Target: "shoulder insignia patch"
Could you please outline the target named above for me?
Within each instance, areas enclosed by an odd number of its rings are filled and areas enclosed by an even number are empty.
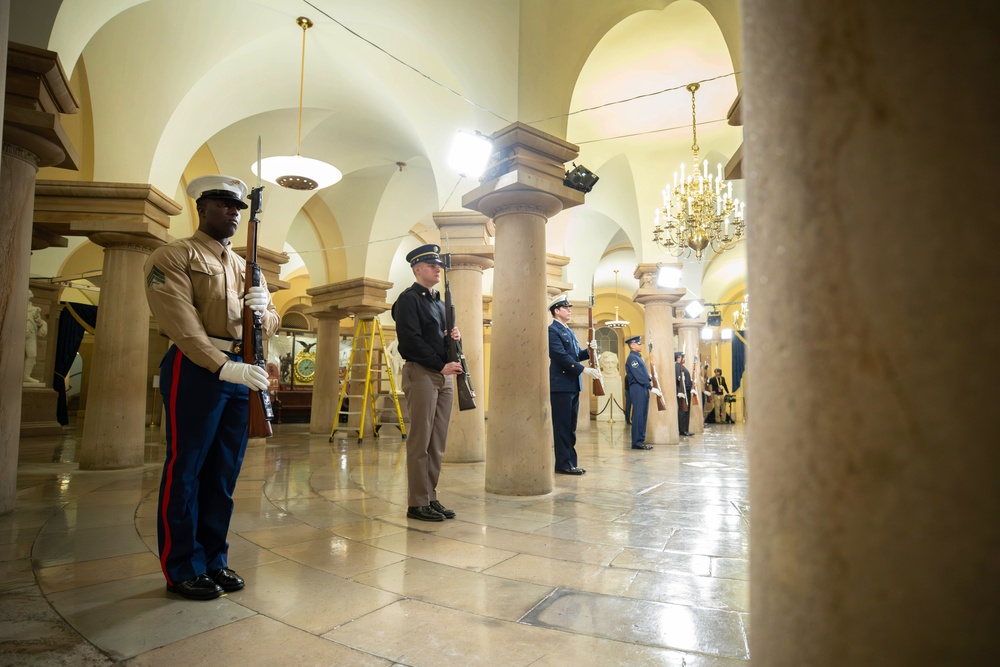
[[[632,361],[631,364],[632,367],[638,367],[638,365],[639,365],[637,361]]]
[[[166,283],[164,272],[156,266],[154,265],[146,277],[147,289],[158,289],[164,287]]]

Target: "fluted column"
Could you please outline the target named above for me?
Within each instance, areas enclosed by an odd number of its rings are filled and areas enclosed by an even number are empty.
[[[1000,152],[1000,128],[982,84],[997,80],[999,5],[977,2],[958,11],[884,3],[857,3],[849,13],[834,4],[790,0],[744,3],[747,213],[756,222],[747,240],[754,326],[749,338],[754,420],[748,428],[751,514],[750,648],[753,664],[774,667],[985,665],[997,662],[995,631],[1000,624],[1000,458],[995,423],[983,419],[992,386],[980,391],[977,378],[995,378],[998,316],[994,303],[1000,268],[988,230],[995,230],[996,155]]]
[[[93,359],[80,454],[80,468],[87,470],[116,469],[142,465],[144,454],[149,317],[148,309],[136,306],[145,303],[144,265],[153,249],[162,243],[145,238],[113,233],[91,235],[91,240],[104,247],[101,299],[98,311]]]
[[[0,515],[14,508],[21,414],[27,298],[32,232],[32,208],[36,175],[39,167],[48,166],[77,169],[77,161],[73,147],[65,136],[59,120],[60,113],[77,113],[78,107],[55,53],[18,44],[8,44],[5,38],[0,44],[6,55],[3,125],[2,154],[0,158]],[[3,31],[6,36],[6,12]]]
[[[315,375],[313,385],[310,418],[310,433],[330,435],[337,420],[336,408],[339,397],[339,351],[342,319],[347,316],[347,311],[334,308],[309,312],[318,321]]]
[[[700,334],[706,323],[706,318],[689,318],[678,316],[674,324],[677,328],[680,348],[686,354],[685,365],[692,375],[692,392],[697,398],[697,402],[689,400],[690,412],[689,431],[696,434],[704,432],[704,398],[699,359]]]
[[[679,429],[677,409],[676,382],[673,372],[674,366],[673,305],[687,292],[683,289],[658,288],[655,278],[660,266],[656,264],[639,264],[634,275],[641,283],[632,300],[645,307],[645,329],[643,337],[644,350],[643,355],[647,363],[655,366],[666,406],[662,412],[657,409],[655,397],[651,393],[647,425],[647,444],[679,444]],[[653,342],[653,353],[649,354],[648,345]]]
[[[537,495],[547,493],[553,488],[554,464],[547,358],[546,259],[545,224],[550,217],[565,208],[583,203],[583,193],[564,186],[565,163],[578,155],[578,147],[518,122],[493,135],[494,159],[483,178],[483,184],[463,197],[463,205],[493,218],[496,228],[490,390],[490,418],[487,426],[486,491],[504,495]]]
[[[452,267],[448,273],[455,309],[455,318],[462,334],[463,351],[477,398],[475,410],[458,410],[457,399],[451,414],[447,446],[444,456],[445,462],[481,462],[485,457],[484,349],[483,334],[483,271],[493,267],[493,247],[487,244],[495,229],[491,220],[482,215],[468,212],[443,212],[432,215],[441,233],[443,244],[452,255]],[[455,382],[463,381],[457,376]]]

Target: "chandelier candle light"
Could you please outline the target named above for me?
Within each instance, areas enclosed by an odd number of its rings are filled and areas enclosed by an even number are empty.
[[[723,180],[722,165],[718,164],[716,176],[709,173],[707,160],[700,162],[696,125],[695,93],[701,86],[697,83],[692,83],[685,87],[692,95],[693,173],[685,175],[685,165],[681,162],[680,173],[673,174],[673,185],[668,184],[662,192],[664,206],[655,210],[653,240],[675,257],[690,256],[691,251],[700,262],[705,249],[710,246],[714,252],[721,253],[737,244],[745,236],[744,203],[732,197],[732,183]]]
[[[292,156],[271,156],[260,161],[260,175],[257,171],[257,163],[251,166],[252,172],[263,179],[289,189],[298,190],[313,190],[325,188],[342,180],[342,173],[335,167],[323,161],[301,156],[301,144],[304,86],[306,31],[313,26],[313,22],[307,17],[297,17],[296,22],[302,29],[302,46],[298,119],[298,128],[296,154]]]

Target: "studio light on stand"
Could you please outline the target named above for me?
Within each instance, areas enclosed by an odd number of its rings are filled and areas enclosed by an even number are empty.
[[[261,160],[259,177],[264,180],[292,190],[316,190],[331,186],[342,179],[342,173],[335,167],[319,160],[303,157],[301,153],[301,142],[303,107],[306,31],[313,26],[313,22],[305,17],[298,17],[295,22],[303,29],[298,120],[298,129],[296,153],[294,156],[273,156]],[[257,176],[257,163],[251,165],[251,171]]]
[[[582,165],[578,166],[572,162],[574,169],[566,172],[564,180],[564,185],[571,188],[588,194],[599,179],[597,175]]]

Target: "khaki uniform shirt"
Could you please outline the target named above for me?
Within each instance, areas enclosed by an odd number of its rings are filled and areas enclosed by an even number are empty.
[[[147,299],[161,334],[166,336],[193,362],[213,372],[217,371],[230,358],[210,342],[207,337],[241,340],[246,261],[232,250],[228,240],[224,244],[197,230],[193,236],[178,240],[154,250],[145,265]],[[269,302],[267,311],[262,314],[263,338],[270,338],[278,328],[279,319],[273,303]]]

